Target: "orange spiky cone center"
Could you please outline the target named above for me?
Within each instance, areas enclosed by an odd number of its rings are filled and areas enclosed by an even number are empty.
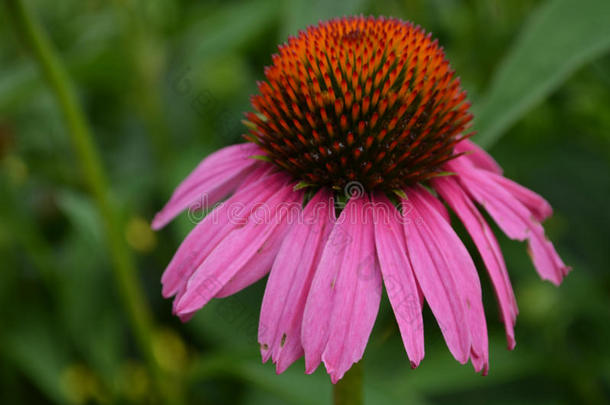
[[[410,23],[395,19],[354,17],[329,21],[308,29],[279,47],[279,53],[272,56],[273,64],[265,69],[266,80],[258,84],[260,94],[251,97],[255,111],[246,115],[250,132],[247,138],[260,145],[269,160],[307,184],[340,188],[353,181],[359,181],[369,191],[378,188],[389,191],[422,181],[439,174],[439,167],[453,156],[453,146],[460,141],[472,118],[466,96],[436,40]]]

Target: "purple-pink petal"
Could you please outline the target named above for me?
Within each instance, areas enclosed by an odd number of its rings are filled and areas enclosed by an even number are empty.
[[[466,139],[455,145],[454,152],[455,154],[464,153],[464,157],[459,158],[468,160],[477,167],[500,175],[503,173],[501,166],[484,150],[476,144],[468,139]]]
[[[246,224],[238,231],[232,232],[218,244],[189,279],[184,293],[178,300],[176,304],[176,311],[178,315],[192,312],[202,307],[212,298],[240,271],[245,268],[253,259],[257,257],[265,243],[280,229],[284,218],[285,212],[278,213],[279,218],[276,218],[276,208],[285,201],[296,202],[302,198],[302,193],[293,191],[292,185],[288,184],[272,195],[249,216]],[[260,220],[259,214],[264,216],[267,212],[271,213],[271,220]]]
[[[258,337],[263,361],[267,361],[270,356],[276,365],[277,372],[281,373],[297,359],[303,355],[301,340],[301,328],[304,309],[312,280],[334,220],[334,206],[331,194],[324,190],[320,190],[308,203],[299,221],[291,227],[277,255],[268,280],[261,308]]]
[[[182,211],[190,207],[201,209],[211,206],[235,190],[244,179],[244,175],[254,167],[263,163],[250,157],[261,153],[257,145],[250,143],[245,143],[224,148],[205,158],[187,177],[176,189],[169,201],[161,211],[153,218],[152,229],[159,229],[163,227]]]
[[[430,205],[450,224],[450,216],[448,211],[444,204],[440,200],[434,196],[429,192],[423,192],[419,195]]]
[[[494,287],[499,304],[501,314],[505,327],[508,344],[510,351],[515,347],[514,326],[518,312],[516,301],[504,260],[497,241],[490,227],[468,196],[461,188],[459,182],[451,176],[434,179],[432,183],[437,191],[461,220],[472,238],[485,264]]]
[[[500,185],[501,185],[526,207],[527,207],[537,220],[541,222],[551,216],[553,212],[551,205],[546,200],[536,193],[505,177],[495,175],[497,176],[490,176]]]
[[[402,201],[403,206],[409,205],[411,209],[404,225],[405,236],[408,254],[418,283],[439,325],[450,351],[459,362],[466,363],[468,359],[470,346],[470,340],[463,303],[459,294],[458,287],[441,254],[441,248],[431,244],[428,227],[424,223],[425,219],[410,199]]]
[[[375,194],[374,198],[375,206],[374,221],[376,249],[384,284],[397,321],[403,342],[413,368],[417,367],[425,355],[422,311],[422,303],[420,299],[419,288],[415,279],[411,265],[407,256],[405,240],[401,222],[404,218],[388,199],[382,194]]]
[[[455,281],[462,301],[470,336],[470,357],[476,371],[487,375],[488,367],[488,342],[486,322],[482,301],[480,281],[475,266],[469,253],[451,226],[438,214],[433,206],[429,204],[424,196],[429,193],[420,186],[409,190],[408,195],[418,211],[425,219],[421,227],[428,227],[429,233],[423,234],[430,237],[431,246],[436,246],[443,258],[440,271],[450,271]]]
[[[528,240],[530,253],[536,269],[541,277],[557,285],[561,283],[564,276],[569,272],[570,268],[565,265],[555,250],[552,244],[545,236],[543,227],[536,219],[533,213],[507,190],[503,185],[498,183],[490,173],[463,162],[454,161],[447,164],[454,171],[458,174],[460,182],[474,199],[483,206],[498,225],[510,238],[520,240]]]
[[[306,372],[312,373],[322,360],[335,384],[353,364],[361,359],[377,316],[381,295],[381,278],[375,251],[372,212],[366,208],[367,198],[352,198],[347,203],[331,232],[315,274],[305,308],[302,330],[302,340],[305,354]]]
[[[287,177],[283,173],[270,176],[264,176],[260,179],[246,182],[232,197],[209,213],[189,234],[180,246],[164,272],[161,281],[163,286],[162,293],[165,298],[175,295],[185,286],[187,281],[209,254],[229,233],[245,224],[252,209],[255,205],[263,202],[287,182]]]

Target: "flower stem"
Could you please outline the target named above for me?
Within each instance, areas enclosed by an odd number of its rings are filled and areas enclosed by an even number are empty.
[[[362,390],[363,378],[363,367],[361,362],[360,362],[353,365],[349,371],[345,374],[343,378],[336,383],[333,387],[333,400],[334,405],[363,405],[363,394]]]
[[[105,234],[113,264],[113,274],[136,340],[141,351],[148,364],[152,375],[165,402],[173,402],[169,393],[161,371],[153,352],[153,340],[154,327],[150,309],[138,280],[132,256],[123,236],[121,223],[108,195],[108,186],[100,157],[93,141],[93,137],[83,111],[77,99],[76,92],[68,74],[51,43],[44,32],[40,24],[34,17],[22,0],[5,0],[14,25],[25,45],[31,51],[36,62],[56,98],[68,128],[71,142],[78,159],[83,178],[97,206],[105,227]]]

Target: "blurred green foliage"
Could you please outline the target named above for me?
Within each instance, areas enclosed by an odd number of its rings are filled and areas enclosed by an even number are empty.
[[[430,312],[426,313],[426,358],[418,370],[410,370],[389,305],[385,299],[364,358],[367,404],[610,403],[610,208],[610,28],[610,3],[606,0],[510,0],[348,0],[344,1],[298,0],[279,1],[65,0],[50,2],[35,0],[28,1],[57,47],[77,87],[110,180],[113,202],[119,207],[124,237],[137,261],[138,275],[157,320],[152,339],[154,355],[176,393],[188,404],[322,404],[330,402],[330,381],[322,370],[306,377],[301,360],[279,377],[271,365],[261,365],[255,335],[264,281],[233,297],[212,302],[185,325],[171,315],[171,304],[160,297],[159,277],[191,225],[184,215],[160,233],[152,233],[147,224],[181,179],[209,152],[239,140],[243,130],[240,120],[278,43],[308,24],[334,16],[357,13],[389,15],[417,22],[438,37],[473,102],[479,139],[488,145],[509,176],[544,195],[555,208],[555,216],[547,222],[548,233],[573,271],[559,289],[538,280],[523,245],[499,236],[520,305],[515,352],[508,352],[490,284],[481,272],[490,334],[491,371],[484,379],[452,359]],[[0,371],[0,401],[4,404],[39,403],[73,404],[156,403],[153,377],[139,351],[113,279],[102,219],[88,193],[55,100],[16,33],[2,3],[0,10]]]

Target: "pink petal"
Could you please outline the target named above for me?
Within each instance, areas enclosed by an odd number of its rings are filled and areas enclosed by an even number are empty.
[[[300,201],[302,193],[292,191],[292,185],[287,185],[271,196],[264,204],[257,207],[257,211],[251,213],[246,224],[238,231],[232,232],[218,244],[187,282],[186,290],[176,303],[176,313],[179,315],[193,312],[202,307],[222,289],[238,272],[245,268],[253,259],[257,258],[261,249],[284,222],[286,212],[277,210],[278,206],[282,203]],[[270,220],[255,220],[254,216],[268,211],[272,215]]]
[[[159,229],[163,227],[182,211],[188,207],[193,206],[200,209],[211,206],[230,193],[243,181],[244,175],[254,166],[264,164],[250,157],[261,152],[258,146],[252,143],[245,143],[224,148],[205,158],[181,184],[177,187],[169,201],[165,206],[155,217],[152,223],[152,229]]]
[[[302,217],[302,200],[297,201],[285,201],[278,209],[285,210],[282,216],[283,219],[276,230],[259,250],[256,256],[223,287],[216,296],[218,298],[223,298],[234,294],[251,285],[259,280],[269,273],[282,244],[288,230],[298,219]],[[266,216],[271,214],[267,212]]]
[[[441,277],[447,279],[451,278],[456,289],[455,294],[462,305],[469,334],[470,345],[469,352],[474,367],[477,372],[481,371],[486,375],[488,368],[488,343],[486,322],[483,308],[480,283],[475,266],[467,250],[449,223],[442,218],[433,206],[427,202],[427,191],[421,187],[408,189],[407,195],[417,211],[423,219],[413,227],[405,228],[406,233],[413,228],[417,229],[427,245],[429,251],[435,249],[437,272],[444,273]],[[426,298],[432,307],[429,296],[424,285],[420,282]],[[460,356],[455,359],[463,360],[463,351],[458,350]],[[415,259],[411,257],[414,268],[415,268]],[[419,273],[415,271],[419,281]]]
[[[526,207],[530,210],[536,219],[536,220],[541,222],[550,217],[553,212],[551,205],[546,200],[536,193],[507,178],[499,175],[492,176],[496,182],[501,185]]]
[[[276,230],[262,246],[258,250],[256,256],[251,259],[241,270],[236,273],[220,291],[216,294],[215,298],[224,298],[232,295],[255,283],[268,274],[273,264],[278,253],[283,240],[289,228],[289,224],[285,221],[279,224]]]
[[[184,287],[191,275],[217,245],[232,231],[244,225],[253,206],[262,202],[286,184],[287,178],[280,174],[250,180],[246,179],[243,186],[238,190],[236,194],[208,214],[187,236],[180,246],[163,274],[161,281],[163,285],[162,295],[167,298],[174,295]]]
[[[450,223],[450,216],[448,211],[444,204],[438,199],[429,192],[421,193],[421,197],[425,199],[426,202],[435,208],[448,223]]]
[[[376,257],[374,242],[374,233],[371,211],[366,208],[367,198],[352,198],[346,205],[331,232],[315,275],[305,308],[302,330],[302,340],[305,354],[306,372],[313,372],[322,359],[332,380],[335,384],[353,364],[361,359],[378,311],[381,294],[381,278]]]
[[[417,367],[424,356],[424,342],[422,308],[418,288],[409,259],[406,254],[406,245],[402,227],[399,222],[400,213],[384,195],[380,194],[374,196],[375,206],[375,219],[374,224],[376,248],[385,287],[396,317],[405,348],[413,368]]]
[[[497,241],[490,227],[468,196],[461,188],[456,178],[452,177],[436,178],[432,182],[435,188],[462,221],[477,247],[486,266],[494,287],[499,304],[502,318],[504,322],[509,350],[515,347],[514,326],[518,312],[516,301],[504,260]]]
[[[447,247],[437,247],[431,240],[431,232],[425,222],[425,218],[416,207],[414,199],[402,200],[403,207],[408,204],[410,208],[410,213],[404,226],[407,250],[415,276],[433,313],[436,318],[450,351],[458,361],[465,363],[468,359],[470,344],[470,339],[463,302],[459,293],[458,287],[452,275],[451,267],[442,254],[442,249]]]
[[[541,277],[557,285],[561,283],[562,279],[571,270],[562,261],[556,252],[551,242],[546,239],[543,228],[530,211],[501,184],[494,180],[490,173],[459,162],[451,162],[447,165],[454,171],[457,172],[461,183],[477,202],[484,206],[490,215],[498,225],[510,238],[518,240],[528,240],[530,253],[536,269]]]
[[[501,175],[503,171],[499,164],[484,150],[476,144],[468,139],[466,139],[455,145],[454,153],[466,153],[459,159],[468,160],[477,167]]]
[[[536,193],[501,175],[501,172],[496,172],[492,170],[491,173],[487,173],[489,177],[502,186],[531,211],[535,218],[539,221],[543,221],[552,215],[552,207],[546,200]],[[464,165],[468,166],[465,159],[458,160],[458,165]],[[471,161],[475,167],[484,169],[486,168]]]
[[[271,356],[277,367],[277,372],[281,373],[297,359],[303,355],[301,340],[301,327],[306,300],[312,280],[334,220],[334,203],[329,192],[321,190],[309,201],[303,213],[302,220],[291,228],[280,249],[270,274],[262,303],[258,337],[264,362]]]

